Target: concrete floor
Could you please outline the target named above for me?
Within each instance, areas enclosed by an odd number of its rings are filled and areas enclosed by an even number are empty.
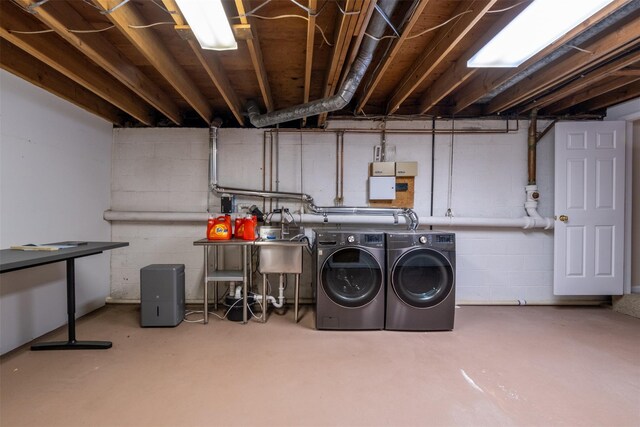
[[[212,319],[208,325],[184,323],[175,328],[140,329],[138,307],[113,305],[86,316],[78,322],[78,339],[113,340],[113,348],[105,351],[30,352],[26,346],[0,358],[0,426],[169,426],[254,425],[258,426],[343,425],[438,426],[461,425],[496,426],[640,426],[640,320],[601,307],[489,307],[467,306],[457,309],[455,331],[434,333],[314,331],[312,310],[305,308],[300,325],[293,324],[291,310],[283,316],[272,314],[267,324],[252,323],[245,325]],[[61,329],[37,341],[66,338],[66,329]]]

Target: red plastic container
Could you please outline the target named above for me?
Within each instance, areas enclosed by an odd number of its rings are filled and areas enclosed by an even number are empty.
[[[244,218],[237,217],[235,220],[234,235],[235,239],[244,239]]]
[[[243,240],[255,240],[256,236],[257,220],[257,216],[249,216],[244,218],[243,225]]]

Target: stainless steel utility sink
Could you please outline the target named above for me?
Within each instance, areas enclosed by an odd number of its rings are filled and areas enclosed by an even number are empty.
[[[269,238],[261,238],[256,240],[255,244],[259,249],[259,264],[258,269],[261,274],[272,273],[283,273],[302,274],[302,248],[306,246],[306,242],[298,240],[288,240],[292,237],[304,233],[303,227],[289,227],[288,233],[283,233],[281,227],[268,227],[260,227],[260,236],[269,236]]]

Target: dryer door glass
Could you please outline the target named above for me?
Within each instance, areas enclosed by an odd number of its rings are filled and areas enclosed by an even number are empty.
[[[431,307],[439,303],[447,297],[453,288],[454,282],[453,270],[448,260],[439,252],[429,249],[415,249],[404,254],[399,258],[393,268],[391,276],[393,289],[397,296],[405,303],[413,307],[422,308]]]
[[[362,249],[351,247],[340,249],[327,258],[322,267],[320,276],[323,290],[333,302],[342,306],[352,308],[361,307],[371,302],[381,290],[383,276],[382,267],[370,253]]]

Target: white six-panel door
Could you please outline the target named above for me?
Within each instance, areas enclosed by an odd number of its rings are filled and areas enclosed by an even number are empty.
[[[554,295],[619,295],[623,293],[625,161],[625,122],[566,122],[555,124],[555,212],[556,217],[554,239]]]

